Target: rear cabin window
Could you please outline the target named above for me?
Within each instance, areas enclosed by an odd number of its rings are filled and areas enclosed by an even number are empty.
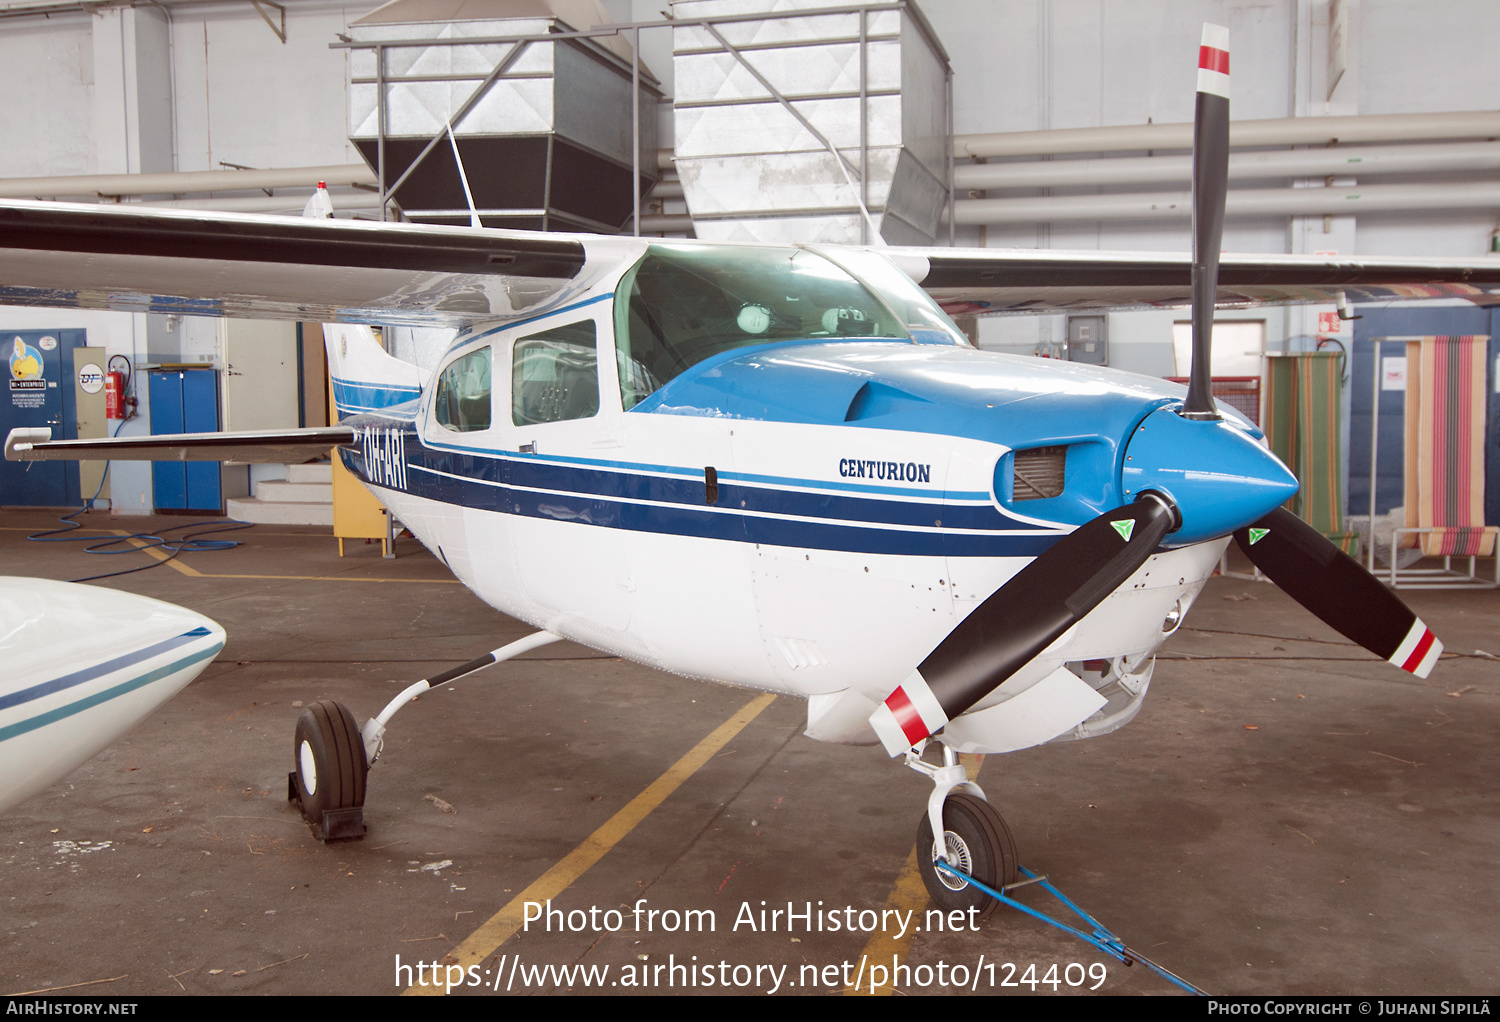
[[[434,416],[437,422],[445,428],[457,432],[487,430],[491,424],[491,348],[487,346],[464,355],[447,366],[438,381],[434,405]]]
[[[592,417],[599,411],[599,392],[597,370],[597,329],[594,320],[583,320],[516,340],[513,352],[512,420],[515,425],[522,426]]]

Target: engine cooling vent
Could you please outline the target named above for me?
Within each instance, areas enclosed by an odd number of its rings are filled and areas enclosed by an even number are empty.
[[[1054,446],[1017,451],[1014,455],[1014,475],[1013,502],[1030,500],[1057,497],[1063,493],[1065,476],[1066,446]]]

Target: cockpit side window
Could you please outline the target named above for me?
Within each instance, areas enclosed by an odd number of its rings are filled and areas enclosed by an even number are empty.
[[[436,421],[446,429],[457,432],[469,432],[489,429],[491,424],[491,369],[492,351],[488,345],[461,356],[446,367],[439,378],[434,401],[433,414]]]
[[[513,351],[512,421],[519,426],[592,417],[598,413],[600,400],[597,367],[597,328],[594,320],[590,319],[558,327],[516,340]]]
[[[626,411],[687,369],[723,351],[781,340],[881,337],[908,339],[910,334],[856,278],[821,255],[806,249],[761,247],[706,247],[657,244],[623,277],[615,296],[615,330],[622,402]]]

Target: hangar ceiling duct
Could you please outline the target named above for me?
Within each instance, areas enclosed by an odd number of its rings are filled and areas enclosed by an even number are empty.
[[[906,1],[855,6],[828,0],[677,0],[673,5],[675,161],[698,238],[727,241],[868,243],[879,237],[896,244],[930,244],[936,239],[948,199],[951,73],[946,53],[916,4]]]
[[[640,179],[634,186],[644,192],[657,177],[657,107],[662,93],[656,80],[636,60],[628,43],[615,35],[578,35],[612,20],[596,0],[394,0],[354,22],[341,46],[349,52],[349,136],[381,181],[380,186],[412,221],[468,225],[472,221],[468,192],[485,227],[617,233],[633,213],[633,129],[639,123]],[[639,78],[638,119],[633,110],[633,78]],[[462,176],[453,149],[462,156]]]

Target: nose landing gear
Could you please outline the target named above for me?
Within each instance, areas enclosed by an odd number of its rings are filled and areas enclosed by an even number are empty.
[[[921,817],[917,837],[919,871],[934,904],[945,911],[974,909],[973,919],[984,919],[1000,904],[964,879],[938,869],[935,863],[941,860],[992,888],[1000,889],[1018,880],[1018,861],[1013,838],[999,813],[985,801],[966,793],[953,793],[944,800],[942,817],[944,829],[941,842],[935,840],[929,815],[925,813]]]
[[[906,766],[929,777],[935,785],[918,828],[917,842],[919,871],[933,902],[945,911],[974,909],[974,920],[990,915],[998,903],[962,878],[935,867],[939,860],[984,884],[998,889],[1018,881],[1018,861],[1013,837],[1000,815],[986,800],[982,789],[968,778],[966,770],[951,747],[937,742],[942,751],[942,766],[923,761],[923,755],[931,740],[924,740],[905,754]]]

